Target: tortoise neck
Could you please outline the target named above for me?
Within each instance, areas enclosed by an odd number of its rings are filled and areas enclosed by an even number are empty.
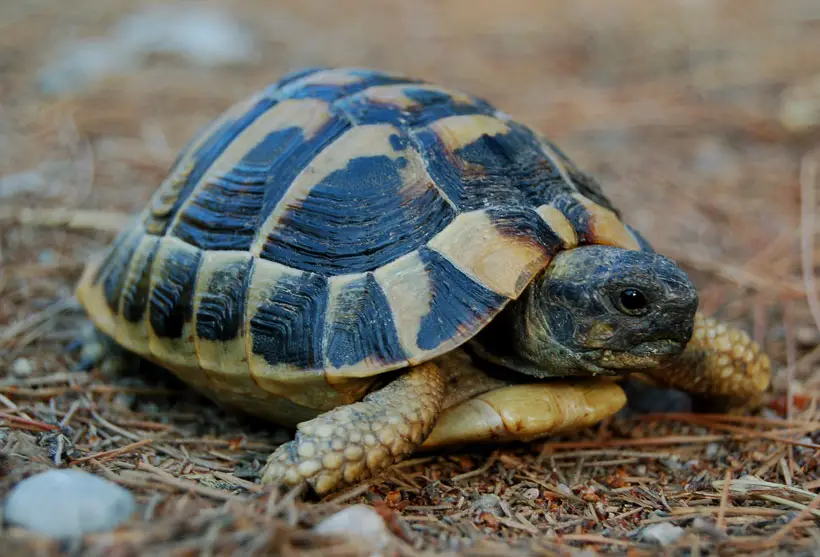
[[[534,281],[518,300],[513,301],[472,340],[470,346],[475,355],[487,361],[524,374],[540,378],[580,375],[589,375],[590,371],[565,347],[557,341],[551,329],[548,317],[550,308],[542,292],[545,278],[541,277]]]

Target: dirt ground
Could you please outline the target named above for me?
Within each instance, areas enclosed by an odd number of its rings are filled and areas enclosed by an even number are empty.
[[[101,474],[131,489],[141,506],[138,516],[112,534],[87,536],[81,544],[66,547],[11,527],[0,530],[0,545],[7,555],[85,554],[90,555],[370,555],[366,541],[317,536],[310,527],[344,506],[360,502],[378,509],[393,533],[384,555],[634,555],[818,555],[820,551],[820,409],[820,308],[815,285],[820,109],[820,4],[815,0],[620,0],[504,0],[389,0],[207,1],[180,3],[188,11],[223,7],[255,40],[250,51],[223,65],[156,49],[133,63],[120,59],[106,70],[90,39],[116,41],[117,25],[128,14],[165,5],[160,2],[7,0],[0,3],[0,476],[0,496],[24,476],[49,467],[72,465]],[[77,358],[65,349],[84,321],[71,292],[87,257],[108,243],[125,215],[142,208],[179,150],[194,132],[233,102],[291,70],[306,65],[359,65],[401,72],[471,91],[546,134],[604,183],[605,191],[658,250],[681,261],[700,289],[703,310],[747,329],[774,359],[775,379],[765,408],[755,416],[678,415],[617,418],[590,431],[555,440],[425,455],[396,467],[379,480],[319,502],[261,488],[254,480],[264,458],[289,433],[221,411],[163,375],[149,372],[122,377],[72,370]],[[98,76],[86,79],[72,64],[81,58]],[[650,533],[674,532],[662,548]],[[70,48],[84,39],[85,58]]]

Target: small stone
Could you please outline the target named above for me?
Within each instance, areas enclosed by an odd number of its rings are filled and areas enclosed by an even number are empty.
[[[795,330],[795,339],[799,346],[805,348],[812,348],[820,343],[820,331],[815,327],[800,327]]]
[[[657,523],[647,526],[641,533],[641,538],[646,541],[656,542],[663,546],[670,545],[683,535],[685,529],[669,523]]]
[[[17,358],[12,364],[12,373],[17,377],[23,378],[31,375],[35,370],[34,364],[29,359],[25,358]]]
[[[691,524],[692,529],[700,533],[711,537],[717,540],[722,541],[728,539],[728,536],[724,530],[720,528],[713,522],[701,517],[696,517]]]
[[[484,511],[489,511],[495,514],[500,514],[501,500],[499,496],[494,494],[484,494],[473,502],[473,509]]]
[[[98,476],[77,469],[54,469],[29,477],[17,484],[11,491],[4,504],[4,514],[7,522],[55,539],[76,539],[87,533],[110,531],[129,518],[135,511],[135,500],[129,491]]]
[[[382,557],[390,541],[389,533],[382,517],[372,508],[365,505],[356,505],[346,508],[330,516],[313,528],[315,533],[330,535],[340,535],[359,539],[369,543],[371,547],[370,557]]]

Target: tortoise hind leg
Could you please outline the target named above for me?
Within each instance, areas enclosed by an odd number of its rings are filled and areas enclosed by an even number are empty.
[[[320,495],[371,477],[415,451],[431,431],[442,409],[446,388],[444,372],[436,363],[429,362],[411,368],[384,387],[369,394],[360,402],[336,408],[298,425],[295,439],[281,446],[269,457],[261,476],[262,484],[280,481],[293,486],[306,482]]]

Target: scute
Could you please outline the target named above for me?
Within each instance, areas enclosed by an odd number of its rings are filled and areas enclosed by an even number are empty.
[[[559,250],[590,243],[607,243],[635,249],[650,249],[645,240],[623,223],[598,186],[549,141],[478,97],[416,79],[365,69],[312,68],[292,73],[231,107],[190,140],[134,226],[118,238],[103,259],[89,267],[77,289],[93,320],[127,347],[185,373],[202,388],[231,390],[234,400],[248,393],[260,401],[266,391],[310,407],[332,407],[335,389],[350,398],[366,387],[365,377],[431,359],[460,345],[478,332],[531,282]]]

